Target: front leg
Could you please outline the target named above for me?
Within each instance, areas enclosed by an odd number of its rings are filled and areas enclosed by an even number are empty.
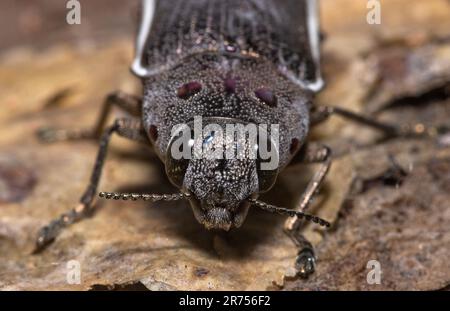
[[[105,130],[100,140],[100,146],[90,180],[90,182],[80,199],[78,206],[54,220],[40,230],[37,237],[35,252],[39,252],[43,249],[55,239],[63,229],[69,225],[81,220],[92,214],[93,210],[92,204],[95,196],[105,160],[110,139],[114,132],[121,136],[132,140],[144,143],[149,143],[144,130],[140,122],[130,119],[117,119],[114,124]]]
[[[302,161],[304,163],[320,163],[320,167],[308,184],[298,204],[295,209],[298,211],[303,212],[308,208],[315,194],[318,190],[328,172],[331,165],[331,150],[327,147],[323,145],[313,144],[309,144],[305,146]],[[299,250],[295,265],[298,275],[303,278],[306,278],[314,272],[316,259],[312,245],[300,232],[301,219],[295,216],[286,220],[284,227],[285,232],[293,241]]]
[[[106,96],[100,113],[95,124],[92,128],[82,129],[57,129],[45,127],[38,130],[37,134],[39,139],[44,142],[51,143],[51,142],[71,140],[84,139],[100,139],[109,116],[114,106],[119,108],[134,117],[140,117],[142,103],[141,99],[129,94],[117,91]]]

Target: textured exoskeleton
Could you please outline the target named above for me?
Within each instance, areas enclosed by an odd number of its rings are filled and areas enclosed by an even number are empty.
[[[159,156],[165,164],[168,177],[177,187],[192,194],[189,199],[198,220],[209,228],[227,229],[240,226],[245,217],[250,203],[247,199],[269,190],[275,181],[278,172],[286,166],[301,147],[308,133],[310,105],[315,91],[320,89],[322,82],[319,69],[318,28],[315,1],[283,0],[171,0],[145,3],[143,16],[152,19],[141,26],[136,58],[132,68],[144,80],[143,118],[142,122]],[[279,140],[276,146],[280,163],[276,170],[264,171],[257,166],[258,159],[197,159],[177,161],[171,158],[170,147],[173,128],[178,124],[184,123],[191,124],[196,116],[201,116],[205,127],[207,122],[225,125],[230,123],[279,125]]]

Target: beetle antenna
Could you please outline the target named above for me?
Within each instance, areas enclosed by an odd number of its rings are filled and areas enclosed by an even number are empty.
[[[266,211],[273,213],[277,213],[283,215],[287,215],[291,217],[296,216],[300,218],[300,219],[304,219],[308,221],[311,221],[325,227],[330,227],[331,225],[329,222],[317,216],[285,208],[272,205],[253,199],[248,199],[248,200],[251,204],[256,206]]]
[[[140,199],[146,201],[150,201],[154,202],[159,201],[174,201],[183,199],[187,199],[190,195],[187,193],[163,194],[148,194],[126,193],[103,192],[99,192],[99,197],[107,199],[120,200],[130,200],[135,201]]]

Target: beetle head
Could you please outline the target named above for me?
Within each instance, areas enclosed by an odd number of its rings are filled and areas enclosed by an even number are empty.
[[[268,137],[267,132],[261,132],[259,127],[255,125],[236,125],[235,120],[222,118],[212,118],[204,128],[200,127],[200,134],[192,130],[192,126],[184,125],[173,132],[166,156],[166,171],[171,182],[181,189],[191,194],[189,200],[196,219],[207,228],[228,230],[232,228],[241,226],[246,217],[250,205],[248,199],[257,197],[258,193],[267,191],[274,185],[278,172],[278,149],[272,137]],[[263,158],[276,164],[272,167],[262,165]],[[275,159],[268,159],[267,154],[268,150]]]

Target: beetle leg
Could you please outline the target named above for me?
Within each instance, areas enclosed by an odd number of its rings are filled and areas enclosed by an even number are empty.
[[[314,249],[312,245],[300,232],[296,231],[291,231],[285,230],[286,233],[291,239],[299,251],[298,251],[295,263],[295,268],[298,276],[305,279],[309,277],[315,270],[315,266],[316,260]]]
[[[398,126],[384,122],[378,121],[372,118],[347,110],[338,107],[324,106],[316,106],[311,112],[311,127],[324,121],[332,115],[338,115],[363,125],[368,126],[381,131],[387,135],[393,137],[434,137],[447,130],[434,127],[426,127],[420,123],[413,126],[407,125]]]
[[[138,98],[132,95],[127,94],[120,91],[116,91],[108,95],[104,101],[100,114],[93,128],[91,129],[64,129],[42,128],[38,130],[37,134],[40,140],[44,142],[50,142],[80,139],[98,139],[101,137],[104,127],[113,107],[116,106],[127,112],[133,116],[139,117],[141,113],[141,99]]]
[[[303,194],[298,205],[295,210],[303,212],[308,208],[314,195],[318,190],[328,172],[331,165],[331,150],[327,147],[323,145],[313,144],[307,144],[303,160],[304,163],[321,163],[319,170],[315,173],[313,177],[309,182],[306,189]],[[286,233],[293,241],[299,250],[296,261],[296,268],[300,277],[305,278],[315,271],[315,256],[313,248],[311,244],[300,232],[301,219],[296,216],[287,219],[284,226],[284,229]]]
[[[141,123],[131,119],[116,119],[113,125],[106,129],[100,139],[100,145],[92,174],[90,179],[90,183],[83,194],[77,207],[65,213],[40,230],[37,237],[35,252],[38,252],[44,248],[56,238],[62,229],[75,222],[87,217],[92,214],[93,210],[92,203],[96,194],[97,188],[101,175],[107,152],[108,144],[113,133],[117,133],[118,135],[134,141],[143,142],[148,141]]]

